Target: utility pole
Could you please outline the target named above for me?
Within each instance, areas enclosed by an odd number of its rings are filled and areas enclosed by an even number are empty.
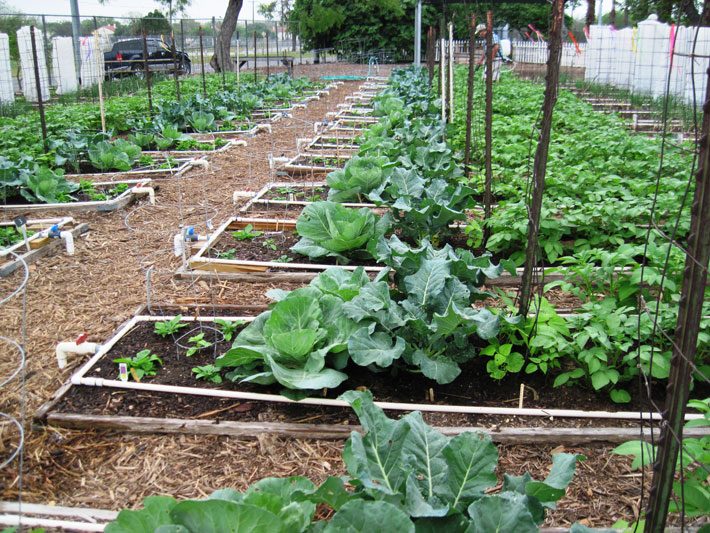
[[[80,75],[81,69],[81,60],[80,41],[81,33],[78,0],[70,0],[70,4],[72,21],[72,38],[74,54],[76,66],[76,72],[79,83],[81,83]]]

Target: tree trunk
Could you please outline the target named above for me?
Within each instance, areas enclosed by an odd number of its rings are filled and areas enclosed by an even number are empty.
[[[615,26],[616,24],[616,0],[612,0],[612,5],[610,13],[609,22],[610,25]]]
[[[588,4],[587,11],[585,19],[585,25],[588,27],[595,24],[595,4],[596,4],[595,0],[588,0]]]
[[[235,66],[231,56],[231,41],[236,28],[238,17],[243,4],[243,0],[229,0],[229,1],[221,27],[215,43],[215,49],[214,54],[209,63],[216,72],[229,71],[235,71]]]

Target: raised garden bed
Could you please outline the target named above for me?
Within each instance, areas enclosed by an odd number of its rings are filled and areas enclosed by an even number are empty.
[[[163,154],[155,153],[161,158],[153,164],[144,166],[139,166],[127,171],[88,172],[84,173],[73,173],[65,174],[66,179],[76,182],[84,180],[114,180],[115,177],[119,180],[128,177],[139,177],[146,176],[154,179],[159,178],[173,178],[178,177],[194,166],[195,159],[190,157],[166,158]]]
[[[303,281],[311,279],[324,270],[336,265],[334,258],[324,258],[313,260],[289,250],[300,239],[295,232],[296,220],[286,220],[250,218],[237,218],[233,217],[220,226],[201,247],[197,253],[189,258],[187,266],[193,273],[201,274],[206,272],[240,274],[242,280],[261,281],[268,279]],[[367,272],[379,272],[384,268],[373,263],[369,265],[352,264],[342,267],[351,271],[358,266],[364,266]],[[232,236],[232,232],[243,230],[248,227],[259,235],[249,238]],[[178,271],[178,276],[183,277],[189,271],[184,268]]]
[[[0,212],[6,211],[23,212],[41,210],[80,211],[91,211],[108,212],[123,208],[142,196],[148,196],[152,205],[155,201],[154,196],[155,190],[152,186],[152,180],[147,178],[141,179],[118,179],[114,181],[100,181],[91,183],[94,193],[107,197],[103,199],[92,199],[92,195],[80,192],[73,194],[77,201],[60,203],[42,203],[30,204],[25,201],[12,204],[7,204],[0,206]],[[117,192],[119,188],[124,190]]]
[[[210,139],[197,141],[203,144],[211,145],[208,147],[185,150],[177,150],[171,149],[165,150],[143,151],[143,154],[156,157],[164,156],[179,157],[191,157],[208,155],[225,152],[237,146],[243,145],[244,141],[232,140],[223,140],[224,142],[218,144],[219,135]]]
[[[416,374],[383,372],[378,374],[354,365],[348,370],[350,378],[343,389],[323,391],[323,397],[312,397],[296,402],[278,394],[278,388],[228,381],[214,383],[195,380],[193,367],[210,364],[231,345],[218,330],[214,320],[249,322],[253,317],[224,316],[216,315],[208,317],[185,317],[181,320],[188,325],[175,337],[185,337],[203,332],[212,345],[187,358],[184,340],[163,339],[153,332],[156,322],[175,318],[171,316],[136,316],[121,326],[35,416],[35,422],[66,427],[112,429],[121,431],[226,434],[248,436],[270,433],[308,438],[346,438],[351,430],[358,428],[356,419],[345,403],[336,399],[338,395],[349,388],[364,386],[371,391],[380,407],[398,413],[421,409],[429,422],[452,434],[471,429],[484,429],[501,442],[568,442],[579,444],[579,440],[618,442],[639,436],[637,402],[624,410],[583,388],[553,388],[539,376],[524,379],[530,396],[525,396],[526,408],[514,407],[519,400],[520,376],[492,383],[481,366],[485,358],[471,362],[455,383],[439,386]],[[143,378],[140,382],[119,380],[115,358],[129,357],[146,347],[163,360],[155,376]],[[697,428],[697,435],[708,434],[708,428]],[[690,414],[689,419],[703,416]]]
[[[14,221],[6,221],[0,222],[0,232],[12,243],[5,247],[0,248],[0,277],[7,276],[22,266],[23,262],[29,264],[37,261],[58,250],[67,246],[63,239],[49,235],[49,230],[55,226],[60,232],[71,232],[72,240],[87,232],[89,228],[88,224],[76,224],[73,218],[66,217],[62,218],[32,219],[26,221],[27,239],[23,238],[21,231],[16,227]]]
[[[343,167],[347,161],[352,157],[352,154],[320,153],[300,153],[284,164],[281,170],[296,174],[315,174],[326,173]]]
[[[307,205],[313,201],[317,196],[319,200],[327,199],[327,184],[323,181],[314,181],[310,182],[271,182],[258,191],[245,205],[240,208],[240,212],[247,212],[259,210],[282,210],[292,212],[296,215]],[[376,208],[373,203],[342,203],[347,207],[365,207]]]
[[[345,153],[352,154],[357,152],[359,148],[359,144],[351,137],[341,137],[336,135],[332,136],[326,135],[319,135],[312,139],[299,139],[298,146],[298,150],[302,151],[318,152],[322,151],[326,153]]]

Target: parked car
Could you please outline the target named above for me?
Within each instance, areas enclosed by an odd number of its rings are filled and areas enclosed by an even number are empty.
[[[145,72],[143,38],[121,40],[113,44],[111,51],[104,53],[104,57],[106,76],[111,77],[134,74],[142,76]],[[148,56],[148,69],[152,72],[172,73],[177,68],[178,74],[191,74],[191,60],[185,52],[176,49],[174,58],[171,48],[159,38],[146,38],[146,45]]]

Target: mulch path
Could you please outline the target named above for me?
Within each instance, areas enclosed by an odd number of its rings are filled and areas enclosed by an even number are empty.
[[[320,121],[360,85],[351,81],[273,125],[273,134],[261,134],[248,140],[248,146],[209,156],[209,169],[195,168],[179,179],[161,181],[155,207],[142,201],[118,212],[75,214],[76,221],[90,223],[90,232],[78,240],[75,256],[56,255],[29,267],[30,273],[25,299],[19,296],[6,303],[0,311],[0,334],[20,340],[26,339],[27,359],[24,388],[19,378],[1,390],[0,410],[25,418],[27,431],[21,484],[16,462],[0,472],[0,500],[15,500],[21,485],[23,501],[115,509],[138,505],[145,496],[160,493],[183,497],[203,497],[219,487],[242,488],[264,476],[307,475],[316,481],[344,472],[340,456],[343,443],[262,437],[255,440],[203,435],[136,435],[49,428],[30,430],[28,420],[85,359],[73,355],[67,368],[58,371],[54,351],[56,344],[87,332],[90,340],[101,342],[149,298],[153,305],[189,303],[268,303],[264,295],[275,283],[249,284],[213,280],[179,281],[172,277],[181,260],[172,254],[172,238],[181,226],[194,225],[200,234],[239,214],[231,199],[234,190],[256,191],[269,181],[290,179],[270,171],[268,156],[295,155],[297,138],[312,136],[314,122]],[[609,525],[619,518],[632,519],[638,515],[639,478],[630,471],[628,459],[609,454],[609,447],[571,449],[589,457],[580,466],[568,494],[546,523],[562,526],[583,518],[595,526]],[[501,472],[518,473],[527,468],[538,477],[545,477],[550,465],[550,448],[530,446],[501,447]],[[367,65],[297,65],[296,75],[367,74]],[[0,281],[0,295],[8,295],[22,280],[19,273]],[[0,376],[8,375],[15,362],[9,356],[0,360]],[[0,455],[7,452],[8,439],[0,439]],[[48,210],[32,217],[57,215]],[[387,75],[388,69],[382,67],[379,75]],[[298,181],[311,178],[300,174]]]

